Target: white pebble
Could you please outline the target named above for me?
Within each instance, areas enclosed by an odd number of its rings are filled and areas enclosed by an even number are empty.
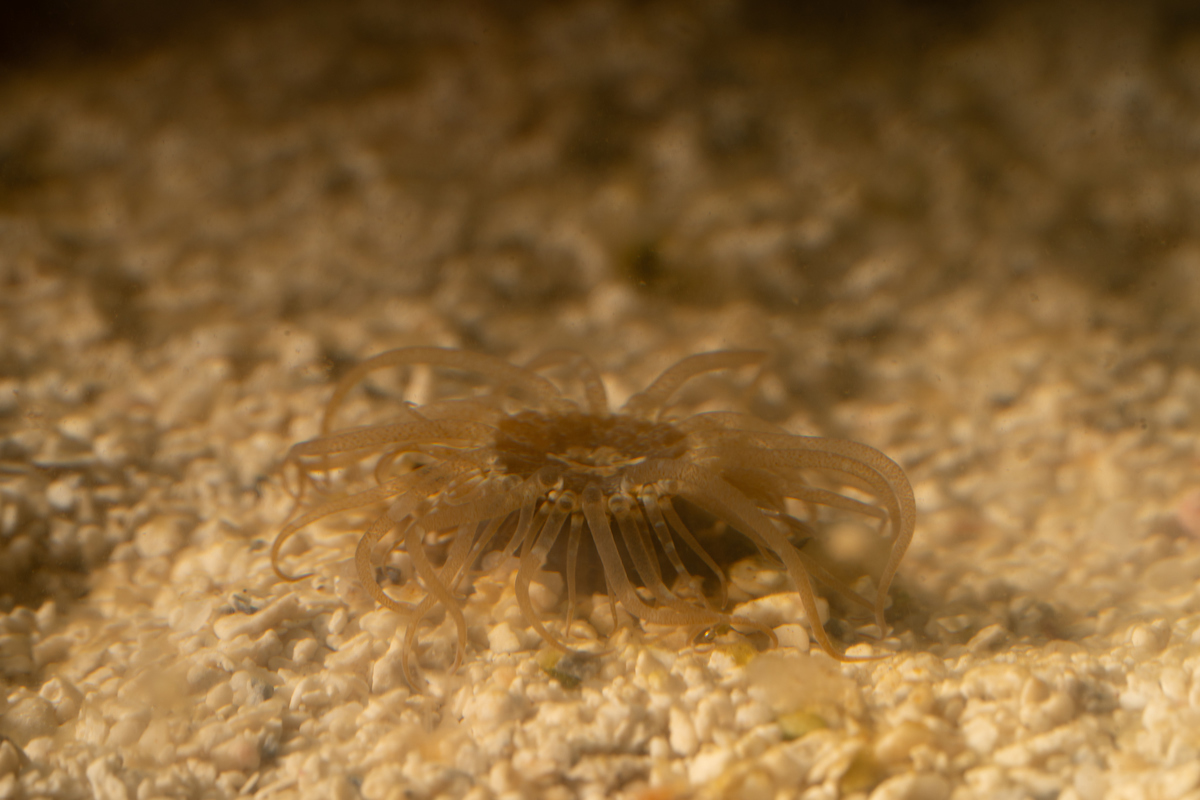
[[[22,761],[21,754],[11,741],[0,741],[0,781],[7,777],[17,775],[20,769]],[[11,796],[15,797],[18,796],[14,792]]]
[[[790,623],[777,626],[774,630],[780,647],[794,648],[802,652],[809,652],[811,645],[811,640],[809,630],[805,625],[798,623]]]
[[[986,653],[999,647],[1009,635],[1007,631],[1001,624],[993,624],[983,628],[973,636],[967,644],[967,649],[975,655]]]
[[[1159,677],[1159,682],[1165,696],[1175,704],[1185,704],[1188,700],[1188,679],[1183,670],[1176,667],[1166,667]]]
[[[1073,788],[1081,800],[1102,800],[1109,791],[1109,779],[1105,771],[1095,764],[1085,763],[1076,771],[1073,782]]]
[[[59,420],[57,426],[61,434],[76,441],[86,443],[93,438],[95,431],[94,417],[83,414],[70,414]]]
[[[688,770],[688,776],[691,783],[697,786],[701,786],[717,779],[723,773],[730,763],[733,757],[732,751],[727,748],[709,745],[697,754],[690,764]]]
[[[404,621],[400,615],[391,609],[383,608],[378,608],[366,614],[359,618],[359,629],[368,632],[378,640],[389,640],[396,636],[397,632]]]
[[[108,731],[108,725],[100,713],[94,710],[82,709],[75,727],[75,738],[80,742],[88,745],[99,746],[105,741]]]
[[[196,633],[206,626],[214,608],[215,604],[214,598],[204,597],[183,602],[171,609],[168,615],[168,623],[173,630],[179,633],[188,634]]]
[[[97,759],[87,767],[86,774],[93,796],[97,800],[129,800],[130,794],[128,789],[115,771],[120,766],[120,758],[114,755]]]
[[[140,738],[150,721],[150,709],[143,709],[135,712],[121,714],[110,729],[106,743],[108,747],[118,752],[130,746]]]
[[[215,711],[231,704],[234,698],[234,693],[233,689],[227,680],[218,684],[209,690],[205,699],[205,704],[210,710]]]
[[[77,490],[70,480],[62,479],[53,482],[46,490],[46,500],[55,511],[62,513],[68,513],[78,502]]]
[[[107,432],[96,437],[92,444],[92,450],[103,464],[110,467],[120,466],[130,459],[134,453],[136,445],[128,436],[115,432]]]
[[[755,700],[751,700],[738,706],[735,713],[734,723],[738,730],[748,730],[767,723],[773,721],[774,715],[770,708],[764,704]]]
[[[678,755],[684,757],[690,757],[695,754],[699,747],[699,741],[696,734],[696,730],[691,717],[677,706],[672,706],[669,711],[669,742],[672,750]]]
[[[1033,677],[1027,681],[1021,692],[1019,717],[1021,724],[1034,733],[1040,733],[1049,730],[1070,720],[1075,714],[1075,704],[1068,695],[1060,691],[1053,691],[1040,679]]]
[[[648,742],[648,754],[653,761],[663,761],[669,758],[673,749],[672,745],[669,744],[667,739],[661,736],[655,736]]]
[[[253,614],[232,613],[219,619],[213,624],[213,629],[219,639],[226,641],[231,640],[240,635],[246,635],[256,639],[267,630],[279,626],[285,621],[295,619],[299,614],[300,608],[298,599],[293,595],[287,595]]]
[[[54,707],[56,718],[60,724],[74,719],[79,712],[83,701],[83,694],[72,682],[60,677],[55,677],[45,683],[40,689],[39,694]]]
[[[878,738],[875,744],[874,752],[877,759],[884,764],[897,764],[907,760],[915,747],[931,743],[935,737],[928,727],[918,722],[911,721],[904,721]]]
[[[987,754],[992,752],[996,745],[999,737],[999,732],[996,726],[990,719],[982,715],[971,718],[963,726],[964,739],[968,747],[980,754]]]
[[[1166,623],[1158,623],[1147,625],[1136,625],[1129,634],[1129,643],[1137,654],[1143,656],[1150,656],[1155,655],[1162,651],[1169,642],[1170,630]]]
[[[488,634],[489,647],[492,652],[509,654],[522,651],[524,648],[518,636],[506,622],[502,622],[489,629]]]
[[[154,558],[170,555],[181,547],[192,526],[190,522],[178,517],[156,517],[138,528],[134,535],[134,546],[139,555],[145,558]]]
[[[307,664],[313,660],[319,650],[321,645],[315,638],[309,637],[305,637],[295,642],[293,648],[292,660],[299,665]]]
[[[238,637],[231,641],[223,642],[220,646],[223,653],[234,663],[239,663],[245,660],[251,661],[259,666],[266,666],[270,658],[282,653],[283,645],[277,633],[273,630],[268,630],[256,639],[252,640],[248,637]]]
[[[52,663],[64,661],[69,657],[73,639],[67,635],[59,634],[42,639],[34,645],[31,650],[32,658],[35,665],[40,668]]]
[[[19,746],[23,747],[36,738],[52,735],[58,729],[58,722],[54,706],[45,699],[37,695],[26,695],[8,707],[0,719],[0,732],[10,738]]]
[[[349,620],[349,615],[345,607],[340,607],[329,617],[328,628],[329,633],[336,636],[341,634],[345,629]]]
[[[889,778],[879,785],[870,796],[870,800],[944,800],[950,796],[951,787],[944,777],[933,773],[914,774],[910,773]]]
[[[780,569],[765,565],[758,557],[750,557],[737,562],[730,567],[729,574],[730,581],[740,590],[753,597],[760,597],[768,593],[778,591],[787,585],[787,577],[785,572]]]
[[[1162,772],[1159,780],[1160,788],[1160,796],[1166,800],[1172,800],[1183,797],[1200,785],[1200,762],[1192,761]]]
[[[206,663],[197,663],[192,665],[186,675],[185,679],[191,692],[206,692],[215,685],[228,677],[228,671],[211,666]]]
[[[234,369],[225,358],[209,357],[189,366],[182,380],[172,381],[168,386],[169,392],[157,408],[157,415],[161,426],[166,429],[180,428],[189,423],[199,421],[207,417],[219,389],[227,384]]]
[[[514,697],[508,692],[498,688],[492,688],[483,691],[473,696],[467,701],[464,711],[464,717],[481,724],[489,730],[499,724],[514,718],[518,714],[519,706]]]
[[[373,663],[371,675],[371,689],[376,694],[381,694],[407,685],[403,673],[401,657],[403,648],[402,641],[394,638],[385,654]]]
[[[353,738],[359,729],[358,722],[359,716],[363,710],[363,706],[356,702],[349,702],[327,712],[322,716],[321,723],[324,729],[328,731],[336,738],[344,741]]]
[[[712,741],[713,731],[727,729],[733,721],[734,711],[728,692],[722,689],[716,689],[702,697],[697,704],[693,717],[697,738],[702,742]]]
[[[51,599],[44,602],[35,613],[36,623],[39,631],[45,634],[50,632],[54,627],[58,619],[57,608],[55,601]]]
[[[26,632],[17,633],[0,634],[0,674],[30,674],[34,668],[34,663],[31,644],[31,638]]]
[[[223,742],[212,749],[211,756],[213,763],[219,771],[238,770],[245,772],[249,772],[257,769],[261,763],[260,742],[258,737],[247,732],[243,732]]]
[[[807,617],[798,592],[782,592],[763,597],[738,605],[734,613],[769,627],[774,627],[792,623],[807,622]],[[829,620],[829,603],[820,597],[816,598],[818,614],[823,624]]]

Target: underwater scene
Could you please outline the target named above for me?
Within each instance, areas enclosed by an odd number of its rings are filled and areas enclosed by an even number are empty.
[[[1200,799],[1200,13],[1176,0],[1140,4],[569,0],[181,3],[83,1],[0,10],[0,798],[194,798],[766,800]]]

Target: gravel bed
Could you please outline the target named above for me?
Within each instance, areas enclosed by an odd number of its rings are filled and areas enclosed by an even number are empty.
[[[0,76],[0,798],[748,798],[1163,800],[1200,797],[1200,337],[1200,161],[1200,27],[1171,3],[1085,13],[1070,4],[850,5],[845,16],[768,3],[316,4],[206,13],[195,26],[108,53],[25,55]],[[772,367],[755,383],[706,379],[686,396],[695,409],[743,407],[794,432],[849,437],[885,451],[906,469],[918,498],[918,532],[894,585],[887,638],[823,605],[830,634],[866,661],[839,664],[811,645],[800,603],[768,566],[740,563],[736,612],[775,627],[780,647],[615,619],[603,594],[586,598],[574,630],[592,655],[557,658],[522,619],[505,566],[473,582],[465,663],[453,674],[454,622],[431,616],[417,662],[427,685],[414,692],[399,666],[403,619],[375,605],[353,577],[357,517],[332,518],[297,535],[285,555],[315,575],[287,584],[270,570],[270,542],[294,509],[280,467],[291,443],[316,435],[331,381],[366,355],[407,344],[466,347],[519,361],[565,346],[595,358],[616,404],[683,355],[718,348],[765,348]],[[382,376],[346,408],[350,418],[422,393],[420,372],[405,384]],[[849,563],[877,563],[877,543],[853,526],[829,534]],[[534,585],[534,603],[559,609],[563,582],[551,573]]]

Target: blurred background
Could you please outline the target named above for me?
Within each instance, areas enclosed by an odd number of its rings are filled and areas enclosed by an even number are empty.
[[[62,1],[7,5],[0,13],[0,264],[13,281],[31,261],[89,283],[99,313],[120,334],[161,340],[167,328],[222,314],[300,317],[313,308],[370,309],[385,295],[428,298],[466,337],[480,337],[480,314],[546,310],[613,283],[667,303],[718,304],[741,298],[774,310],[811,312],[850,302],[864,331],[882,325],[880,292],[901,306],[969,280],[1004,288],[1035,274],[1057,273],[1096,289],[1137,298],[1152,315],[1175,307],[1200,264],[1199,241],[1200,15],[1191,3],[881,2],[447,2],[158,3]],[[277,284],[263,274],[283,269],[288,279]]]

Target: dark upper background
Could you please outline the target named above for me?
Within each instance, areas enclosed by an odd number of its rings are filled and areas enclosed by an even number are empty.
[[[37,262],[87,280],[116,335],[157,337],[148,290],[165,286],[193,299],[166,311],[171,325],[219,313],[295,317],[320,308],[359,308],[382,295],[420,295],[451,311],[494,305],[544,310],[616,279],[667,302],[714,304],[734,298],[810,313],[879,288],[911,303],[970,279],[1006,286],[1049,271],[1142,302],[1149,319],[1172,314],[1191,294],[1187,274],[1200,268],[1200,14],[1192,3],[884,2],[537,3],[211,2],[164,4],[142,0],[55,0],[0,8],[0,205],[0,217],[31,222]],[[286,266],[291,273],[267,302],[247,291],[247,274]],[[120,237],[85,220],[87,204],[121,207]],[[190,190],[165,196],[166,161],[185,170]],[[302,247],[291,238],[321,228],[323,237]]]

